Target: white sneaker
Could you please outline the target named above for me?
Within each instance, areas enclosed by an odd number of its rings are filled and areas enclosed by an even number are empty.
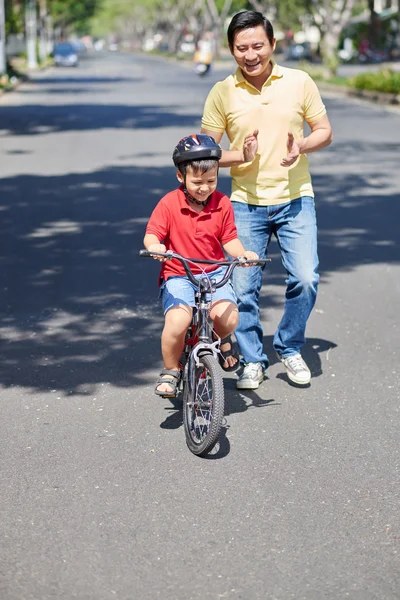
[[[311,378],[311,374],[309,369],[307,365],[303,359],[300,353],[293,355],[286,358],[283,358],[278,355],[278,357],[281,361],[285,367],[288,376],[291,381],[299,385],[306,385],[310,383]]]
[[[249,390],[257,389],[264,378],[264,370],[262,364],[259,362],[255,363],[249,363],[245,365],[242,373],[236,383],[237,389],[251,389]]]

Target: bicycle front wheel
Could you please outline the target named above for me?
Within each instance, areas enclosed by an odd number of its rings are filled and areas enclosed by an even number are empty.
[[[185,381],[183,403],[183,420],[187,446],[194,455],[205,456],[215,445],[218,440],[224,416],[224,390],[222,373],[218,361],[210,353],[199,357],[200,364],[199,368],[193,363],[190,369],[194,369],[194,373],[187,373],[189,381]]]

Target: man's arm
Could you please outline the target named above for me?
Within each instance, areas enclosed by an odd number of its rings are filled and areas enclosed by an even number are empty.
[[[222,167],[230,167],[247,162],[252,162],[254,159],[258,149],[258,143],[257,138],[258,134],[258,130],[255,130],[246,136],[242,150],[226,150],[222,149],[222,155],[219,164]],[[214,138],[218,144],[220,142],[224,132],[218,132],[201,128],[201,133],[208,135]]]
[[[286,157],[282,159],[281,165],[287,167],[292,165],[297,159],[300,154],[304,154],[314,152],[327,146],[331,143],[333,138],[331,125],[327,115],[325,115],[315,123],[309,123],[311,133],[306,137],[296,142],[292,133],[288,132],[287,148],[288,152]]]
[[[332,128],[328,117],[326,114],[315,123],[309,125],[311,129],[311,133],[307,137],[302,140],[300,148],[301,153],[308,153],[316,151],[330,145],[333,139]]]

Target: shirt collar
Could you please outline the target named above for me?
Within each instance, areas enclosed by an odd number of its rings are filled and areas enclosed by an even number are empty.
[[[276,79],[283,77],[283,71],[275,61],[272,58],[270,62],[272,67],[271,75],[268,77],[267,82],[270,78],[271,80]],[[251,83],[245,79],[241,70],[239,66],[236,71],[233,75],[235,86],[238,86],[242,84],[251,85]]]

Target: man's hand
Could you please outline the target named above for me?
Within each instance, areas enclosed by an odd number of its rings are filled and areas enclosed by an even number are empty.
[[[298,158],[300,154],[300,148],[299,144],[295,141],[292,133],[288,131],[287,150],[287,154],[286,158],[283,158],[281,162],[281,166],[288,167],[292,165]]]
[[[256,252],[250,251],[244,251],[246,252],[242,255],[247,259],[245,260],[254,260],[256,263],[259,258],[258,254]],[[251,264],[244,264],[239,266],[248,267],[254,266]]]
[[[152,244],[146,249],[150,252],[166,253],[166,246],[163,244]],[[159,256],[154,256],[153,254],[153,258],[162,262],[166,262],[166,258]]]
[[[252,134],[248,134],[245,138],[243,148],[243,154],[244,162],[252,162],[257,154],[258,146],[258,141],[257,137],[258,137],[259,130],[254,130]]]

